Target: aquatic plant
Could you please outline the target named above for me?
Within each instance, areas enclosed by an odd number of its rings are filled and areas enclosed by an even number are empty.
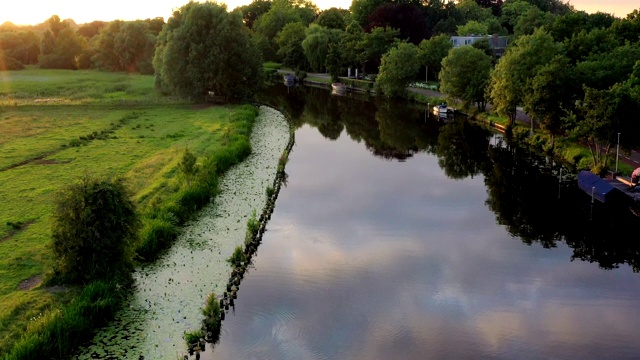
[[[227,260],[227,262],[233,265],[233,264],[237,264],[246,260],[246,256],[243,252],[242,246],[238,245],[235,249],[233,253]]]
[[[207,332],[215,333],[219,332],[221,324],[221,312],[220,303],[213,292],[207,298],[205,307],[202,309],[202,313],[205,317],[203,321],[203,325]]]

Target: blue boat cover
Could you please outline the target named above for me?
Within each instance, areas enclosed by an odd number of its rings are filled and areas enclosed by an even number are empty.
[[[591,195],[596,199],[604,203],[606,200],[610,199],[617,189],[613,185],[609,183],[592,172],[591,171],[583,170],[578,175],[578,184],[581,189],[591,196]]]

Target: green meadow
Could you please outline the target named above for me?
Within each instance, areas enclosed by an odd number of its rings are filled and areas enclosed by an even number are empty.
[[[153,88],[154,77],[104,72],[27,69],[22,71],[0,72],[0,357],[19,358],[11,349],[18,343],[32,347],[36,335],[81,295],[82,289],[49,286],[43,282],[51,268],[51,217],[56,192],[63,187],[75,183],[84,175],[99,177],[124,177],[132,191],[141,213],[145,214],[178,201],[187,184],[178,166],[186,148],[197,157],[200,165],[207,158],[230,158],[225,152],[232,147],[237,154],[247,141],[257,110],[251,106],[200,106],[156,94]]]

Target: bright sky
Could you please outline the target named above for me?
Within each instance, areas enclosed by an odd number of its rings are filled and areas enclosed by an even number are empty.
[[[0,11],[0,24],[10,21],[18,25],[25,25],[41,23],[53,15],[57,15],[62,19],[72,18],[76,23],[80,24],[96,20],[111,21],[118,19],[125,20],[131,20],[162,17],[166,20],[170,17],[173,10],[179,8],[189,0],[115,0],[105,1],[83,0],[2,0],[3,4]],[[599,11],[612,14],[619,17],[624,17],[634,9],[640,8],[640,2],[636,0],[571,0],[570,2],[577,9],[591,13]],[[348,9],[351,4],[351,0],[317,0],[313,2],[321,9],[333,7]],[[229,10],[250,3],[252,0],[219,0],[227,3]]]

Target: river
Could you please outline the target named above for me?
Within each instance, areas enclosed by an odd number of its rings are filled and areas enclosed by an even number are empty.
[[[425,107],[354,96],[338,97],[323,89],[280,86],[269,91],[272,103],[287,112],[297,126],[296,143],[287,166],[288,182],[282,190],[252,268],[241,284],[235,306],[224,321],[220,342],[202,354],[205,359],[628,359],[640,355],[640,286],[637,238],[638,218],[626,211],[595,204],[577,188],[575,178],[554,162],[506,144],[503,138],[460,118],[444,122],[425,113]]]
[[[267,91],[265,101],[286,114],[296,128],[295,143],[286,167],[287,176],[261,244],[239,288],[234,306],[227,311],[218,343],[208,345],[200,359],[298,359],[632,359],[640,355],[640,276],[640,244],[629,235],[638,230],[640,220],[626,210],[595,203],[577,187],[572,171],[549,159],[512,145],[501,136],[460,117],[443,120],[433,116],[423,106],[353,94],[338,97],[327,90],[278,84]],[[146,351],[111,352],[102,358],[175,359],[183,345],[178,344],[181,332],[198,325],[195,309],[180,321],[186,296],[191,309],[202,303],[210,290],[220,290],[223,270],[187,275],[198,291],[182,291],[177,286],[162,304],[171,311],[159,310],[150,316],[140,311],[138,325]],[[218,242],[196,241],[199,251],[196,257],[219,263]],[[143,276],[151,281],[169,281],[156,272],[177,271],[167,260]],[[127,344],[123,327],[111,327],[101,339],[116,338],[112,345]],[[236,215],[244,226],[249,209],[262,206],[254,200]],[[217,216],[204,210],[199,221],[206,223]],[[99,338],[84,354],[91,354],[101,347]],[[265,187],[269,177],[253,182],[255,188]],[[204,238],[221,238],[212,231],[207,231]],[[191,239],[202,239],[197,230]],[[231,197],[222,204],[239,199]]]

